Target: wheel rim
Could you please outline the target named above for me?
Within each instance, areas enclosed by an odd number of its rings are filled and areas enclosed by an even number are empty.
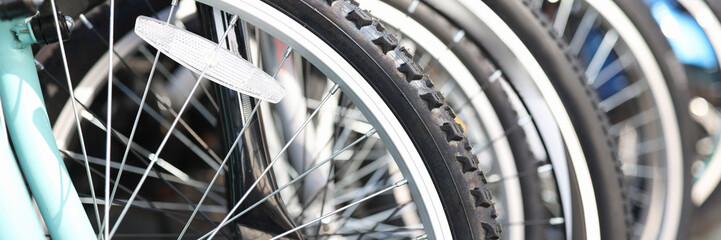
[[[679,130],[676,113],[667,84],[658,64],[642,36],[618,6],[611,1],[562,1],[556,5],[544,4],[536,7],[556,9],[557,14],[550,16],[554,23],[554,29],[569,39],[569,48],[576,53],[587,47],[589,37],[585,33],[599,29],[603,37],[596,51],[586,58],[587,76],[591,85],[599,91],[603,91],[602,87],[608,87],[609,81],[596,79],[607,79],[615,76],[602,77],[606,73],[613,73],[614,64],[604,64],[605,60],[614,58],[620,63],[638,63],[624,66],[623,72],[636,82],[625,84],[627,88],[615,90],[610,97],[601,93],[602,105],[612,122],[612,133],[619,142],[619,152],[628,185],[633,186],[629,190],[633,211],[644,213],[634,216],[634,233],[636,237],[651,238],[664,237],[675,238],[680,218],[683,199],[683,161]],[[632,103],[643,108],[638,115],[624,117],[611,111]],[[571,11],[579,4],[589,7],[580,17]],[[659,132],[660,136],[644,137],[642,128]],[[653,149],[644,154],[643,146],[662,145],[662,149]],[[574,32],[570,23],[572,21],[580,22]],[[662,143],[655,143],[661,138]]]

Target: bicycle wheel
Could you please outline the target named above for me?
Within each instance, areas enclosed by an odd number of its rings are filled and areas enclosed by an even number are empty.
[[[558,238],[564,234],[563,227],[564,219],[557,204],[542,201],[542,192],[560,200],[548,157],[533,121],[514,90],[510,89],[501,71],[465,36],[465,32],[452,24],[444,17],[423,3],[415,5],[412,1],[359,1],[361,6],[368,9],[393,32],[402,44],[410,47],[419,63],[424,64],[427,72],[435,79],[449,79],[436,83],[451,107],[457,110],[457,114],[467,128],[466,133],[474,147],[490,150],[479,153],[480,165],[488,177],[491,189],[494,193],[497,211],[504,213],[497,219],[504,227],[503,239],[525,239],[537,237]],[[462,79],[477,79],[478,82],[469,82]]]
[[[482,11],[488,7],[472,1],[457,3],[427,1],[428,4],[444,13],[440,16],[424,4],[413,1],[386,1],[401,11],[392,13],[381,8],[370,7],[374,14],[382,14],[387,16],[380,19],[395,19],[395,21],[388,20],[389,24],[395,22],[395,27],[400,29],[401,42],[405,43],[402,39],[408,39],[416,43],[416,48],[423,53],[420,58],[419,62],[430,59],[432,66],[441,66],[445,64],[449,72],[458,71],[459,65],[463,65],[476,75],[472,77],[454,77],[440,89],[458,89],[462,91],[447,95],[447,100],[453,105],[451,100],[453,95],[462,98],[463,92],[472,91],[471,96],[479,95],[472,89],[481,89],[491,96],[493,86],[508,79],[510,88],[506,88],[506,93],[512,96],[518,95],[523,97],[513,97],[509,99],[517,99],[518,104],[513,107],[522,117],[527,110],[530,114],[529,118],[535,123],[525,123],[530,126],[537,125],[539,129],[524,131],[528,136],[540,135],[546,148],[547,156],[541,155],[536,165],[528,158],[519,157],[523,152],[514,153],[519,154],[516,159],[517,173],[521,183],[520,187],[524,189],[522,203],[523,211],[529,214],[517,214],[512,213],[516,209],[511,206],[501,209],[508,214],[508,218],[516,217],[516,220],[501,220],[501,222],[510,224],[507,228],[507,236],[515,239],[532,238],[560,238],[564,234],[570,239],[572,235],[576,238],[594,237],[593,229],[598,227],[597,223],[593,225],[578,219],[583,219],[584,215],[580,197],[576,189],[570,189],[583,183],[572,174],[570,180],[567,168],[565,150],[560,150],[560,155],[557,147],[566,144],[553,138],[559,135],[543,130],[559,129],[556,120],[551,113],[542,111],[554,102],[539,96],[538,89],[533,90],[533,84],[542,84],[543,80],[541,75],[546,76],[546,73],[541,73],[534,78],[518,73],[522,71],[533,72],[533,62],[525,66],[518,63],[518,59],[535,59],[536,57],[513,51],[501,52],[496,50],[505,48],[516,49],[525,49],[512,44],[513,35],[505,35],[501,27],[506,25],[501,22],[494,21],[492,12]],[[600,154],[592,157],[607,158],[606,163],[610,170],[594,181],[607,181],[617,184],[618,179],[614,177],[612,153],[609,148],[597,147],[601,152],[606,151],[607,155]],[[552,204],[539,200],[540,196],[535,196],[531,189],[540,190],[557,190],[545,192],[559,197]],[[549,187],[541,184],[536,180],[542,173],[550,168],[554,169],[552,176],[544,175],[544,179],[557,182]],[[490,51],[493,60],[483,58],[482,51],[475,45],[493,46]],[[484,168],[487,173],[495,176],[502,175],[503,180],[516,179],[513,175],[497,174],[487,171],[495,169]],[[602,225],[611,226],[619,221],[609,216]],[[590,209],[587,213],[586,222],[591,218],[599,218]],[[521,125],[521,122],[514,122],[507,119],[504,123],[508,126]],[[497,104],[509,100],[496,96],[493,101]],[[463,64],[455,64],[450,56],[456,57],[463,60]],[[430,38],[439,38],[440,44],[428,44]],[[502,181],[505,191],[512,189],[508,184],[512,181]],[[502,79],[493,84],[488,84],[488,76],[493,76],[492,79]],[[489,39],[489,35],[506,40],[499,42]],[[517,169],[531,169],[542,172],[535,175],[532,171],[522,171]],[[465,120],[470,131],[478,125],[468,124],[470,121]],[[419,29],[426,27],[430,32],[423,35]],[[500,206],[509,199],[497,198]],[[433,52],[437,52],[441,59],[432,58]],[[467,9],[478,9],[478,13],[469,13]],[[463,107],[464,114],[473,111]],[[576,84],[572,82],[567,84],[577,86],[578,80],[573,80]],[[583,136],[576,136],[564,135],[564,137],[578,138]],[[584,163],[576,163],[569,167],[576,167]],[[620,200],[620,190],[617,186],[616,191]],[[554,62],[553,58],[540,57],[548,60]],[[377,1],[361,1],[362,4]],[[598,124],[598,118],[590,124]],[[587,198],[585,203],[597,200],[591,200]],[[545,35],[538,35],[544,40]],[[582,100],[588,102],[587,96]],[[557,107],[556,109],[565,109],[565,107]],[[496,112],[504,112],[496,108]],[[586,223],[588,229],[583,228]],[[528,233],[524,234],[524,227]],[[476,41],[484,44],[475,44]],[[499,158],[498,163],[504,160]],[[479,81],[466,81],[471,79]],[[601,146],[607,144],[603,141]],[[432,57],[422,56],[427,54]],[[497,62],[499,67],[494,67]],[[517,144],[513,146],[523,147]],[[577,147],[572,145],[568,148]],[[624,214],[613,216],[618,217]],[[564,179],[559,181],[554,179]],[[554,212],[550,210],[556,208]],[[557,210],[562,207],[562,211]],[[500,15],[506,17],[509,15]],[[563,84],[555,82],[554,84]],[[512,128],[506,128],[507,131]],[[513,59],[514,56],[519,58]],[[565,206],[557,207],[564,204]],[[600,125],[596,125],[600,129]],[[561,225],[565,225],[565,229]],[[508,229],[516,229],[512,231]],[[589,148],[593,147],[583,146]]]
[[[619,143],[618,153],[621,160],[633,217],[632,234],[634,238],[662,238],[675,239],[684,236],[682,225],[689,205],[690,174],[688,162],[690,132],[682,135],[681,130],[690,126],[685,97],[687,80],[682,67],[675,58],[667,42],[645,6],[640,1],[564,1],[553,4],[537,4],[532,1],[525,2],[539,11],[538,15],[550,18],[547,25],[552,35],[561,37],[569,43],[566,52],[581,61],[583,73],[600,97],[602,109],[611,121],[611,133]]]
[[[708,105],[718,106],[718,96],[712,91],[717,88],[716,79],[720,78],[718,55],[721,56],[721,21],[719,21],[721,1],[682,0],[674,7],[677,11],[689,15],[695,19],[695,23],[702,29],[703,35],[708,41],[706,49],[712,49],[711,55],[699,59],[712,64],[703,66],[695,62],[684,63],[685,65],[694,94],[702,98],[692,100],[688,107],[694,119],[702,128],[704,132],[703,136],[709,136],[699,140],[697,144],[703,146],[710,145],[707,151],[696,150],[701,159],[694,162],[692,167],[693,181],[691,192],[691,199],[696,206],[701,206],[717,187],[716,187],[721,180],[716,174],[704,174],[716,172],[721,166],[720,156],[713,150],[719,148],[721,143],[718,139],[718,133],[712,123],[720,121],[718,111]],[[660,6],[654,11],[654,6],[649,6],[657,21],[667,10]],[[694,60],[698,61],[699,56],[694,54]],[[706,108],[710,111],[700,111]]]
[[[470,146],[452,117],[453,112],[443,102],[436,91],[429,88],[431,81],[422,74],[405,50],[386,38],[381,25],[368,17],[367,13],[347,1],[297,1],[238,2],[208,1],[211,6],[237,15],[260,31],[271,35],[293,49],[292,72],[287,65],[281,73],[304,77],[299,83],[308,84],[310,89],[332,90],[337,83],[341,96],[331,98],[326,92],[301,89],[305,105],[320,107],[324,102],[331,101],[332,109],[317,115],[327,117],[310,122],[319,129],[334,129],[326,141],[303,141],[311,149],[325,149],[323,154],[330,155],[324,144],[331,141],[346,144],[355,138],[380,139],[360,147],[333,145],[354,152],[345,159],[361,158],[361,161],[331,161],[330,169],[320,174],[321,179],[328,179],[324,186],[328,193],[317,198],[333,197],[335,205],[323,201],[319,209],[342,210],[361,196],[369,195],[390,184],[394,191],[358,206],[359,210],[330,215],[333,221],[322,221],[316,229],[293,233],[299,236],[352,237],[394,238],[415,237],[475,239],[497,237],[501,227],[493,220],[496,216],[483,175],[475,166],[476,158],[470,154]],[[215,154],[207,150],[220,147],[201,136],[213,133],[213,118],[201,117],[197,120],[183,119],[183,131],[168,131],[167,120],[179,121],[183,107],[175,113],[172,96],[157,95],[149,115],[157,120],[153,125],[138,131],[141,136],[131,149],[139,165],[153,157],[149,151],[143,151],[140,140],[152,147],[158,139],[152,132],[165,132],[187,150],[174,150],[157,163],[165,171],[156,173],[165,186],[148,192],[168,192],[174,181],[186,179],[178,192],[196,191],[193,195],[181,194],[192,207],[199,194],[194,188],[206,185],[194,179],[207,179],[209,172],[196,170],[199,164],[172,160],[171,155],[205,159],[205,164],[223,171]],[[270,212],[299,221],[275,222],[272,228],[255,226],[247,222],[236,221],[232,232],[222,231],[226,235],[261,233],[261,237],[271,236],[306,223],[314,223],[320,218],[308,218],[301,203],[314,200],[281,193],[287,206],[277,206]],[[250,122],[261,123],[257,130],[268,139],[256,146],[268,145],[272,154],[273,135],[292,136],[277,124],[282,121],[283,106],[263,107]],[[119,46],[129,46],[119,56],[137,70],[122,69],[116,76],[139,74],[143,77],[151,68],[129,60],[143,57],[143,46],[131,35],[118,41]],[[180,216],[169,202],[146,201],[146,205],[133,203],[139,213],[134,219],[145,218],[141,211],[154,211],[166,216],[156,218],[165,220]],[[96,83],[85,86],[85,78],[75,91],[91,91],[80,100],[92,110],[95,103],[99,113],[106,111],[100,97],[103,89]],[[222,198],[217,200],[211,209],[195,227],[196,232],[214,228],[218,220],[217,212],[227,208]],[[84,115],[83,126],[102,132],[102,122],[90,111]],[[203,106],[212,110],[212,97],[199,95],[200,102],[190,114],[204,115]],[[271,191],[289,179],[276,171],[274,177],[262,182]],[[286,154],[288,170],[302,174],[304,169],[292,163],[294,159],[304,159],[289,150]],[[165,58],[157,71],[174,75],[183,75]],[[132,90],[143,84],[131,78],[113,81],[116,90],[122,90],[123,81],[135,82],[126,89]],[[234,191],[229,182],[217,189],[209,187],[216,195],[229,194]],[[232,111],[239,108],[238,102],[217,102],[220,109]],[[82,157],[73,146],[66,145],[66,155],[73,159]],[[120,131],[115,133],[116,143],[124,147],[126,139]],[[177,231],[181,226],[160,224],[166,231]],[[408,188],[392,183],[399,178],[408,180]],[[251,109],[241,107],[240,116],[253,116]],[[213,10],[212,17],[222,23],[225,16]],[[101,70],[100,75],[84,75],[86,79],[106,79]],[[257,41],[250,36],[250,44],[269,45],[267,41]],[[128,117],[124,111],[112,109],[118,117]],[[99,149],[94,141],[86,141],[89,149]],[[129,93],[128,105],[140,98]],[[72,126],[58,129],[72,135]],[[189,127],[197,124],[206,126],[199,131]],[[117,200],[113,204],[130,205],[126,200]],[[251,32],[251,36],[263,38],[264,34]],[[241,100],[241,105],[249,104],[254,107],[256,103]],[[55,125],[67,118],[61,114]],[[377,130],[379,137],[373,137],[371,129]],[[412,203],[398,202],[412,197]],[[64,141],[75,142],[76,138],[68,137]],[[259,166],[272,166],[275,160]],[[288,102],[289,106],[298,106],[298,102]],[[239,199],[230,197],[228,205]],[[125,230],[133,231],[132,226],[126,225]],[[165,92],[172,89],[160,85]],[[368,224],[373,218],[382,220]],[[143,236],[128,233],[123,236]],[[99,67],[105,65],[100,57]],[[323,99],[314,99],[319,93]],[[288,86],[289,91],[299,89]]]

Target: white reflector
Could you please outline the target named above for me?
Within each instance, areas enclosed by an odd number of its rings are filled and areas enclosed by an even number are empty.
[[[246,60],[222,47],[215,53],[218,44],[180,28],[152,18],[141,16],[136,19],[135,33],[149,44],[178,63],[195,72],[200,74],[205,66],[209,66],[204,77],[223,86],[253,97],[274,103],[278,102],[284,97],[286,90],[280,83],[269,75]]]

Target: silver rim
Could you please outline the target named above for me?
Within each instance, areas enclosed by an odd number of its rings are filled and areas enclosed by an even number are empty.
[[[599,19],[607,28],[603,38],[586,69],[586,75],[594,87],[599,88],[606,80],[595,80],[606,72],[613,72],[613,63],[604,69],[604,64],[610,53],[618,53],[618,63],[631,56],[637,63],[640,79],[602,101],[601,106],[607,113],[627,101],[638,101],[640,105],[647,105],[649,109],[642,110],[644,114],[639,114],[617,122],[612,128],[612,132],[619,140],[619,151],[629,188],[629,200],[644,213],[635,217],[636,225],[632,228],[637,237],[671,239],[675,238],[681,214],[683,198],[683,175],[684,171],[679,128],[676,114],[667,84],[651,51],[642,36],[629,19],[613,1],[580,1],[564,0],[559,3],[553,26],[560,35],[573,36],[568,47],[577,54],[582,49],[590,30]],[[654,136],[658,139],[641,139],[634,128],[639,126],[634,119],[645,119],[643,124],[656,121],[660,123],[661,136]],[[584,3],[589,6],[574,33],[569,33],[569,17],[572,13],[573,5]],[[658,152],[657,157],[652,157],[653,163],[643,162],[642,155],[652,146],[661,145],[660,149],[648,153]],[[637,187],[630,181],[640,181],[652,185],[643,189]],[[644,92],[651,96],[643,98]],[[622,51],[631,55],[621,55]],[[619,71],[628,71],[625,67]],[[654,117],[646,117],[649,113]]]

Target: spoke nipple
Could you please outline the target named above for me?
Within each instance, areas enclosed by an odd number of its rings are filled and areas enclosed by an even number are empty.
[[[408,180],[404,179],[394,184],[395,187],[399,187],[407,184],[408,182]]]
[[[285,52],[283,56],[283,60],[284,59],[288,58],[292,51],[292,47],[288,47]]]
[[[34,59],[35,64],[37,69],[40,70],[45,70],[44,64],[43,66],[37,59]]]
[[[336,83],[330,90],[329,93],[331,94],[335,94],[339,88],[339,84]]]
[[[231,20],[229,25],[232,26],[236,25],[237,21],[238,21],[239,17],[238,15],[234,15],[232,19]]]
[[[154,153],[150,153],[148,156],[148,158],[152,161],[150,162],[155,162],[159,160],[158,156]]]
[[[423,234],[423,235],[418,236],[413,239],[415,240],[424,240],[428,238],[427,234]]]
[[[88,20],[84,14],[80,14],[79,17],[81,21],[82,21],[84,25],[85,24],[88,29],[93,29],[94,27],[92,23]]]
[[[528,115],[522,118],[517,121],[517,125],[521,126],[526,124],[526,123],[530,122],[531,118],[532,118],[531,115]]]
[[[369,137],[375,134],[377,131],[375,128],[370,129],[366,134],[365,133],[366,137]]]
[[[500,70],[496,70],[489,78],[489,82],[492,83],[499,79],[502,75],[502,71],[499,69]]]
[[[560,217],[557,217],[549,219],[549,224],[552,225],[559,225],[564,223],[565,222],[564,218]]]
[[[454,36],[452,41],[455,43],[458,43],[465,35],[466,34],[464,30],[459,30]]]
[[[414,13],[418,6],[420,1],[418,0],[414,0],[409,6],[407,10],[408,13],[410,14]]]
[[[66,23],[68,29],[72,29],[75,23],[71,16],[65,16],[64,19]]]

